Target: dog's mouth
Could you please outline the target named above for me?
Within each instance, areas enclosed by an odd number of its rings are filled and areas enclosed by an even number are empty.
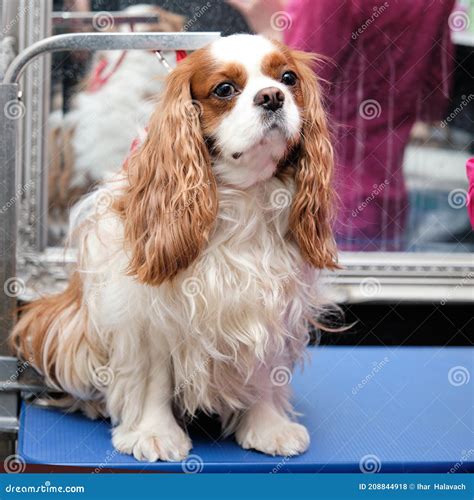
[[[264,132],[275,130],[279,130],[283,135],[288,136],[288,128],[286,123],[286,119],[284,113],[280,110],[277,111],[270,114],[265,114],[262,119],[264,130]]]
[[[273,160],[277,162],[281,159],[281,155],[289,148],[292,142],[284,116],[272,116],[264,120],[258,139],[244,148],[228,153],[224,153],[218,143],[215,137],[211,135],[205,137],[205,141],[209,154],[213,160],[221,160],[227,158],[234,161],[245,160],[257,152],[267,149],[269,156],[273,157]],[[273,156],[272,152],[276,153]],[[272,114],[277,115],[277,113]]]

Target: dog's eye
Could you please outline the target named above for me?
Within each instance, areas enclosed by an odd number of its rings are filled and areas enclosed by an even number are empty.
[[[284,72],[281,78],[281,82],[284,84],[288,86],[293,86],[297,83],[297,78],[296,74],[292,71],[287,71],[285,72]]]
[[[222,98],[227,98],[231,97],[236,93],[236,89],[231,83],[225,82],[216,86],[213,92],[217,97]]]

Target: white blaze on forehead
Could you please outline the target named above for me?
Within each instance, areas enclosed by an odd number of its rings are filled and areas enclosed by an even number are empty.
[[[250,74],[260,73],[262,60],[268,54],[275,51],[275,46],[268,40],[262,36],[256,35],[239,34],[221,38],[212,43],[211,48],[211,53],[218,62],[236,62],[242,64]]]

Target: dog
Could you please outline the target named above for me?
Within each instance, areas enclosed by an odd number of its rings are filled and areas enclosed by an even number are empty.
[[[289,385],[281,381],[304,357],[309,323],[324,314],[325,306],[318,279],[322,269],[337,269],[337,255],[331,227],[333,153],[312,56],[257,35],[239,35],[222,38],[184,58],[169,76],[159,106],[152,117],[145,140],[133,152],[119,174],[79,203],[72,213],[72,230],[79,252],[77,267],[64,293],[39,299],[27,306],[10,336],[15,353],[39,369],[50,387],[64,392],[89,415],[109,416],[113,425],[112,442],[116,449],[146,461],[175,461],[186,459],[192,444],[181,423],[201,411],[220,417],[225,433],[234,433],[240,446],[272,455],[288,456],[303,453],[311,442],[307,429],[297,422],[290,401]]]

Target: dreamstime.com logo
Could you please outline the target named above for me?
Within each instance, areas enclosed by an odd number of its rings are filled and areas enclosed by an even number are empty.
[[[352,393],[354,396],[366,386],[385,366],[390,360],[386,355],[381,361],[372,363],[373,367],[371,371],[355,386],[352,389]]]
[[[30,4],[26,3],[24,7],[19,10],[18,11],[13,19],[8,22],[3,28],[2,30],[2,34],[5,35],[10,32],[15,25],[27,14],[30,9]]]
[[[101,11],[94,15],[92,22],[93,27],[97,31],[107,31],[111,30],[114,26],[114,17],[110,13],[105,11]]]
[[[110,366],[99,366],[93,370],[92,374],[92,378],[94,385],[103,388],[108,387],[114,380],[115,376],[114,372]]]
[[[369,454],[362,457],[359,463],[359,468],[362,473],[371,474],[380,472],[381,468],[381,462],[379,457],[373,454]]]
[[[459,386],[467,385],[470,381],[470,372],[466,367],[462,366],[454,366],[449,370],[448,375],[448,380],[451,385],[455,387],[461,387]]]
[[[10,298],[17,297],[22,294],[23,294],[26,288],[25,282],[21,278],[17,277],[12,277],[7,279],[4,283],[4,294]]]
[[[469,196],[467,191],[463,189],[458,188],[451,191],[448,195],[448,203],[450,207],[455,209],[459,209],[463,208],[467,206],[469,201]]]
[[[474,449],[470,449],[468,450],[463,450],[461,454],[461,459],[452,466],[448,472],[449,473],[455,473],[459,471],[462,467],[464,463],[469,461],[469,460],[474,454]]]
[[[470,103],[474,101],[474,94],[467,95],[461,95],[462,102],[440,123],[441,128],[444,128],[462,112]]]
[[[470,19],[467,13],[459,10],[452,12],[448,18],[448,22],[449,28],[453,31],[457,32],[464,31],[468,29],[470,25]]]
[[[272,369],[270,374],[270,378],[273,385],[279,387],[284,386],[290,384],[292,379],[292,375],[291,371],[288,367],[282,366],[277,366]]]
[[[273,208],[281,210],[290,206],[292,202],[292,194],[288,189],[280,188],[273,191],[270,197],[270,203]]]
[[[18,185],[13,197],[8,200],[0,209],[0,215],[6,213],[10,209],[15,206],[15,205],[22,197],[35,183],[31,180],[23,185]]]
[[[190,454],[182,463],[182,469],[184,473],[188,474],[192,474],[201,473],[204,468],[204,464],[203,460],[200,456],[195,454]]]
[[[4,115],[7,119],[14,120],[18,120],[24,117],[26,112],[26,108],[23,102],[16,100],[9,100],[4,106]]]
[[[185,23],[182,29],[182,31],[189,31],[192,26],[212,7],[211,2],[208,1],[207,3],[202,6],[196,8],[194,15]]]
[[[194,277],[189,277],[184,280],[181,286],[183,293],[188,297],[192,298],[202,294],[203,290],[203,285],[202,281],[198,278]]]
[[[270,23],[271,27],[276,31],[284,31],[292,27],[292,18],[287,12],[283,11],[277,11],[271,16]]]
[[[373,12],[371,16],[365,20],[365,21],[357,30],[352,33],[352,39],[355,40],[371,26],[377,19],[382,14],[387,10],[390,4],[386,1],[383,5],[373,7]]]
[[[372,202],[378,196],[382,193],[389,184],[389,180],[385,179],[380,185],[374,184],[373,189],[369,195],[357,206],[357,208],[352,211],[352,217],[356,217],[366,209]]]
[[[45,493],[63,493],[67,494],[76,493],[85,493],[85,487],[73,485],[63,486],[62,485],[58,486],[52,485],[50,481],[46,480],[43,484],[37,485],[25,485],[19,486],[10,484],[5,487],[5,493],[20,493],[24,494]]]
[[[361,102],[359,106],[359,115],[365,120],[372,120],[381,116],[382,110],[380,103],[374,99],[368,99]]]
[[[381,293],[382,287],[381,282],[377,278],[373,277],[367,277],[362,280],[359,287],[361,294],[365,297],[371,298],[375,297]]]
[[[10,474],[14,474],[23,473],[26,469],[26,461],[20,456],[15,454],[9,456],[5,458],[4,463],[4,469],[6,473]]]

